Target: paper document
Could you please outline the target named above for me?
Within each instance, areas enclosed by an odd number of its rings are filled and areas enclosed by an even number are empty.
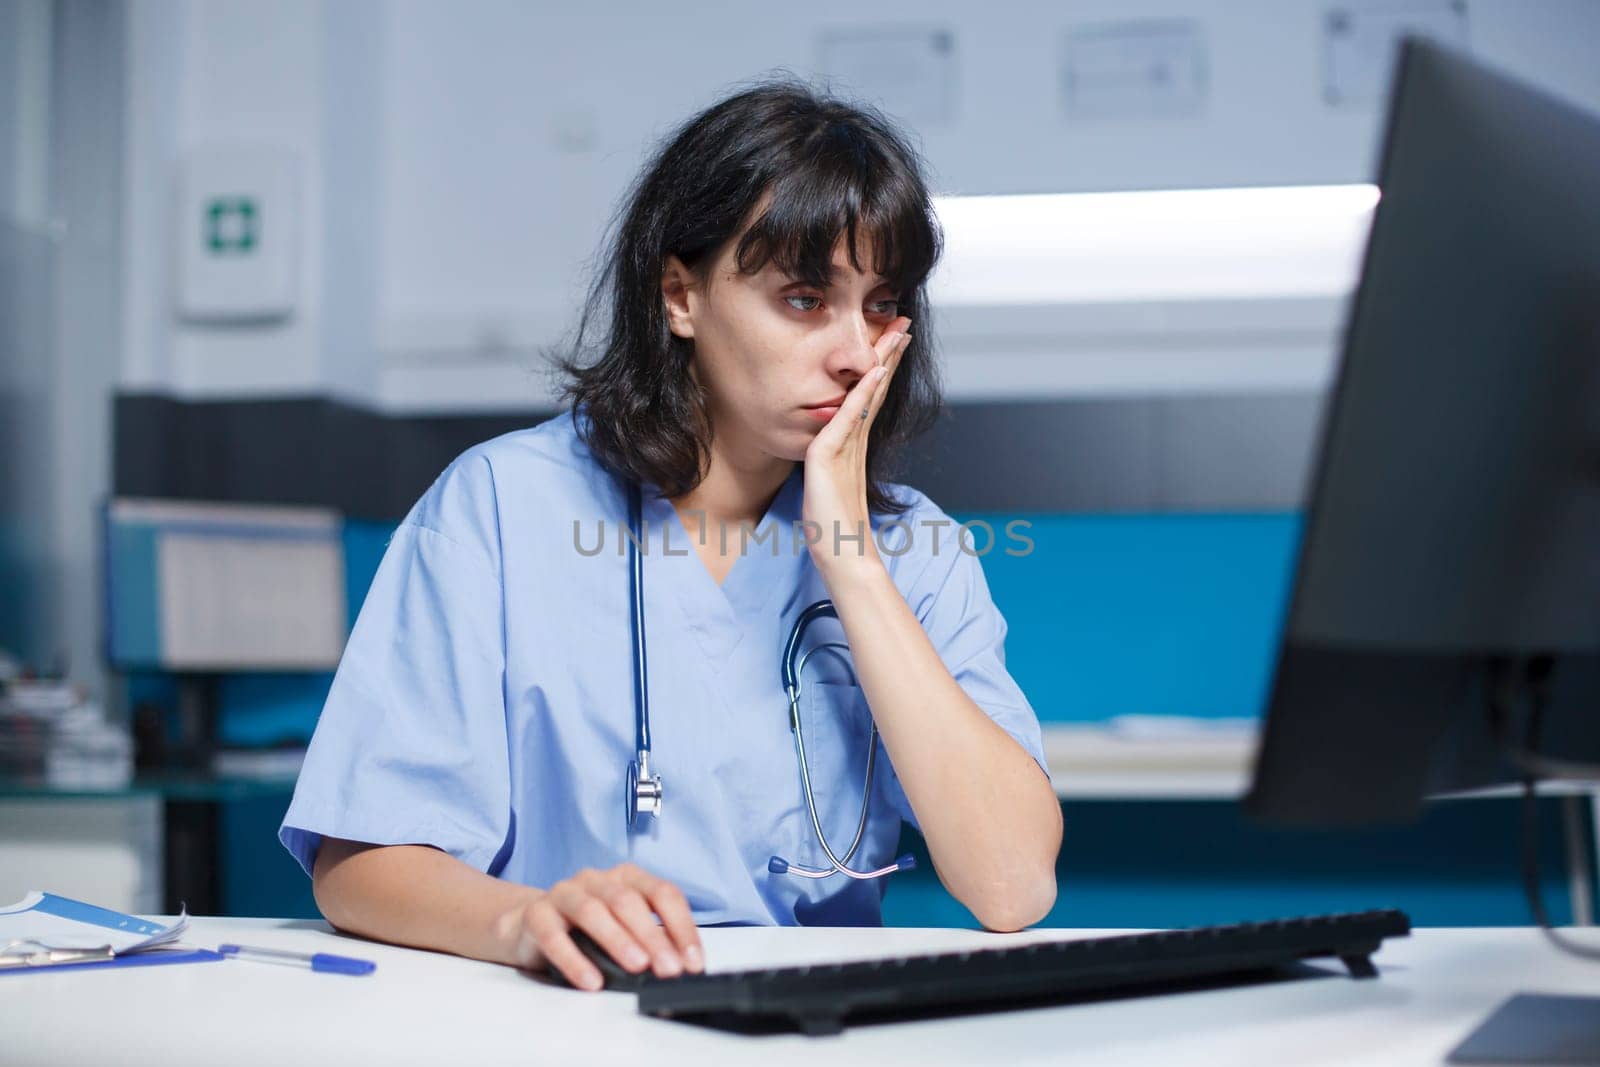
[[[1179,741],[1205,741],[1216,740],[1234,744],[1240,739],[1251,739],[1260,732],[1261,719],[1253,717],[1207,717],[1145,714],[1123,714],[1108,719],[1107,726],[1112,737],[1142,740]]]
[[[33,891],[17,903],[0,908],[0,955],[29,955],[49,949],[91,949],[109,945],[114,954],[120,956],[170,945],[178,940],[188,927],[189,919],[186,912],[170,925],[163,925],[123,913],[48,893]]]
[[[330,669],[337,665],[347,636],[343,548],[335,530],[325,536],[222,536],[212,533],[161,532],[156,541],[162,660],[166,665],[196,668],[257,667],[283,669]]]

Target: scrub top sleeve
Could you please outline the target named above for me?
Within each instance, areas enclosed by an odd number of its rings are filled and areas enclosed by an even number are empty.
[[[485,472],[468,473],[452,468],[417,506],[392,538],[351,632],[278,837],[309,875],[324,835],[380,845],[409,843],[434,846],[489,874],[510,835],[510,778],[504,695],[504,635],[498,558],[485,551],[497,541],[493,503]]]
[[[917,520],[947,525],[913,527],[917,538],[927,537],[927,563],[910,588],[906,598],[945,665],[968,696],[1034,759],[1048,779],[1040,725],[1031,705],[1005,667],[1004,646],[1007,624],[991,596],[980,558],[972,548],[964,552],[959,546],[960,529],[946,514],[930,506]],[[905,820],[921,828],[896,774],[890,773],[889,797]],[[879,758],[886,758],[886,750],[880,749]]]

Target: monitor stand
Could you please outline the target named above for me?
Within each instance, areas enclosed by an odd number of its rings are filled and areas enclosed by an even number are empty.
[[[1446,1057],[1449,1064],[1482,1064],[1561,1065],[1565,1067],[1600,1066],[1600,997],[1547,995],[1521,993],[1505,1002]]]

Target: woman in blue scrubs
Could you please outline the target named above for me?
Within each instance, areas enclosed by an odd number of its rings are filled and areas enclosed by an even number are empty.
[[[1014,930],[1039,920],[1053,904],[1061,822],[1033,711],[1003,665],[1004,621],[991,600],[974,543],[925,495],[886,477],[901,447],[930,424],[940,402],[925,316],[925,285],[941,243],[915,153],[882,117],[782,82],[730,96],[686,123],[655,155],[630,194],[565,370],[569,411],[541,425],[475,446],[452,463],[397,528],[353,629],[279,837],[313,878],[318,905],[335,926],[366,936],[525,967],[554,966],[580,987],[599,988],[599,973],[570,937],[581,928],[626,968],[666,976],[703,969],[700,924],[878,924],[886,880],[773,872],[771,858],[828,869],[801,787],[781,670],[783,644],[806,606],[830,598],[838,615],[810,627],[800,709],[818,820],[836,851],[855,838],[874,724],[877,772],[852,868],[866,872],[892,863],[903,819],[920,828],[942,883],[988,929]],[[636,751],[629,562],[623,540],[631,486],[640,490],[652,771],[665,779],[661,813],[629,824],[623,780]]]

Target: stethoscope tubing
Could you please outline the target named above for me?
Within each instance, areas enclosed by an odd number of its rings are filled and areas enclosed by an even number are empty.
[[[862,804],[855,835],[842,861],[829,845],[817,811],[806,754],[799,705],[802,671],[809,657],[824,648],[848,651],[848,645],[836,642],[820,645],[799,657],[803,634],[816,619],[838,616],[831,600],[820,600],[808,606],[796,621],[782,651],[782,681],[790,704],[790,726],[794,737],[802,788],[811,824],[831,867],[825,868],[793,863],[774,855],[767,866],[770,872],[819,879],[839,873],[856,880],[869,880],[916,866],[912,856],[901,856],[896,862],[872,871],[856,871],[847,865],[863,841],[872,792],[878,736],[875,722],[871,729]],[[639,547],[642,542],[642,492],[636,483],[629,486],[630,580],[632,655],[636,717],[636,760],[629,763],[626,794],[629,830],[639,829],[642,815],[659,815],[663,793],[660,776],[651,777],[649,762],[651,743],[649,719],[642,557]]]
[[[644,629],[644,597],[641,553],[637,547],[642,518],[642,500],[636,486],[629,500],[629,526],[635,540],[630,549],[630,576],[631,630],[633,649],[634,698],[636,707],[636,751],[642,754],[649,752],[651,745],[648,700],[646,643]]]

